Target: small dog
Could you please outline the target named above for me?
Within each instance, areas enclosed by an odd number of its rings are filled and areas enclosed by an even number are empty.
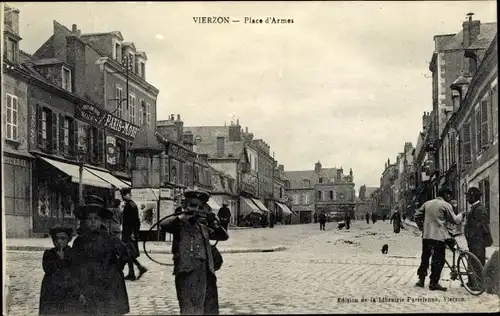
[[[385,243],[382,247],[381,251],[383,254],[387,254],[388,252],[388,245],[386,244]]]
[[[344,222],[340,222],[338,225],[338,229],[341,230],[345,227],[345,223]]]

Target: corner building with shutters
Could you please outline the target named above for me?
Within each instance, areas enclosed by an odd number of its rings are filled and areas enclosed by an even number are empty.
[[[155,131],[156,125],[156,101],[159,91],[145,80],[147,55],[135,49],[135,44],[124,42],[120,32],[84,34],[74,24],[71,30],[54,21],[54,33],[32,56],[18,50],[19,67],[31,77],[27,88],[26,107],[27,117],[25,125],[28,151],[31,158],[31,173],[29,199],[30,210],[27,221],[30,228],[29,236],[45,236],[50,227],[57,223],[77,228],[77,221],[72,214],[79,201],[79,164],[83,161],[83,182],[84,195],[93,194],[103,197],[109,204],[119,188],[130,186],[131,172],[131,158],[128,150],[141,126],[146,125]],[[25,226],[18,225],[7,229],[11,236],[18,236]]]

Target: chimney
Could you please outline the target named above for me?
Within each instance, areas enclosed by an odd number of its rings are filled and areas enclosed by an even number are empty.
[[[342,177],[342,171],[341,169],[337,169],[337,180],[340,181]]]
[[[315,163],[315,167],[314,169],[316,174],[319,174],[321,172],[322,166],[320,162],[321,161],[319,161]]]
[[[180,114],[178,114],[177,117],[177,121],[180,121],[181,119]]]
[[[245,133],[248,134],[248,127],[245,127]]]
[[[72,33],[75,34],[77,33],[78,29],[76,24],[73,24],[72,27]]]
[[[350,170],[349,174],[352,179],[353,176],[353,172],[351,167]]]
[[[463,23],[463,44],[464,48],[466,48],[470,46],[477,38],[480,32],[480,21],[478,20],[473,21],[471,17],[475,14],[471,12],[467,14],[468,18],[468,20],[464,22]]]
[[[225,138],[222,136],[218,136],[217,139],[217,144],[216,142],[217,150],[217,156],[222,157],[224,157]]]
[[[19,15],[20,11],[17,9],[13,7],[7,6],[9,5],[4,5],[4,26],[8,26],[16,35],[19,35]]]
[[[413,146],[411,142],[405,142],[404,152],[405,154],[412,150]]]
[[[239,121],[239,119],[236,120],[236,125],[239,127],[240,126]]]
[[[178,113],[177,118],[177,119],[175,122],[174,119],[175,117],[173,113],[172,115],[172,121],[174,121],[174,125],[176,126],[177,132],[177,137],[176,141],[179,143],[182,143],[183,139],[183,133],[184,135],[183,126],[183,121],[180,120],[180,116]]]

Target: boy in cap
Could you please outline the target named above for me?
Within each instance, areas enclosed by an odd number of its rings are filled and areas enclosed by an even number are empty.
[[[160,224],[164,231],[173,234],[172,253],[173,253],[175,282],[181,315],[208,314],[219,314],[218,297],[213,254],[209,240],[219,240],[223,241],[229,238],[226,231],[219,225],[215,214],[207,211],[208,193],[192,190],[184,192],[185,200],[184,210],[180,213],[176,212],[177,216],[171,217]]]
[[[489,225],[490,220],[488,212],[485,206],[481,202],[482,192],[476,187],[470,187],[467,192],[466,195],[468,203],[471,205],[471,209],[468,213],[464,229],[464,234],[467,241],[469,251],[473,253],[479,260],[483,266],[485,265],[486,253],[486,248],[492,245],[493,242]],[[470,280],[469,281],[469,286],[473,288],[479,286]]]
[[[129,251],[130,257],[128,264],[129,273],[126,277],[126,280],[134,281],[140,278],[147,270],[137,259],[140,255],[138,243],[138,237],[140,229],[140,221],[138,208],[134,201],[131,198],[131,188],[125,188],[121,190],[122,199],[125,201],[122,220],[123,220],[122,239]],[[134,264],[138,267],[139,271],[138,277],[136,277],[134,269]]]
[[[71,270],[72,263],[71,248],[68,244],[72,238],[73,232],[72,228],[67,228],[60,225],[55,225],[49,232],[53,242],[54,248],[46,250],[43,255],[42,264],[45,274],[42,281],[39,304],[39,315],[52,315],[73,314],[75,306],[78,304],[79,296],[77,281],[72,277]]]
[[[231,214],[230,210],[228,207],[227,203],[223,203],[217,214],[220,220],[220,222],[222,226],[226,231],[228,230],[228,226],[230,222]]]
[[[104,200],[96,196],[88,196],[84,205],[75,210],[75,216],[85,222],[86,232],[76,238],[73,245],[74,256],[74,271],[78,278],[80,287],[80,293],[83,299],[80,309],[75,314],[108,315],[122,315],[129,312],[129,304],[123,271],[124,266],[129,256],[127,249],[120,240],[113,236],[102,226],[104,221],[112,217],[112,212],[105,208]]]

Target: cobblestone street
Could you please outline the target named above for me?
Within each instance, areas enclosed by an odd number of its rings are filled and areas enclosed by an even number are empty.
[[[327,223],[327,231],[319,231],[319,225],[284,226],[266,230],[264,234],[275,234],[275,242],[289,247],[287,251],[268,253],[241,253],[224,255],[225,262],[218,274],[220,314],[308,313],[353,313],[472,312],[493,312],[499,310],[499,298],[495,295],[484,294],[479,297],[470,296],[458,283],[447,280],[450,273],[445,269],[442,275],[442,284],[450,289],[445,293],[431,292],[427,289],[418,289],[414,287],[419,259],[421,239],[404,230],[399,234],[394,234],[388,221],[368,225],[361,221],[355,221],[350,231],[338,231],[335,223]],[[132,315],[179,314],[171,267],[158,266],[141,255],[141,260],[151,269],[139,282],[127,283]],[[11,315],[37,315],[39,290],[42,277],[41,260],[42,252],[12,251],[7,253],[7,273],[11,276],[12,292]],[[170,259],[170,255],[158,254],[154,257],[164,262]],[[380,250],[383,244],[389,244],[389,253],[383,256]],[[295,230],[295,238],[290,238]],[[253,231],[256,235],[260,228]]]

